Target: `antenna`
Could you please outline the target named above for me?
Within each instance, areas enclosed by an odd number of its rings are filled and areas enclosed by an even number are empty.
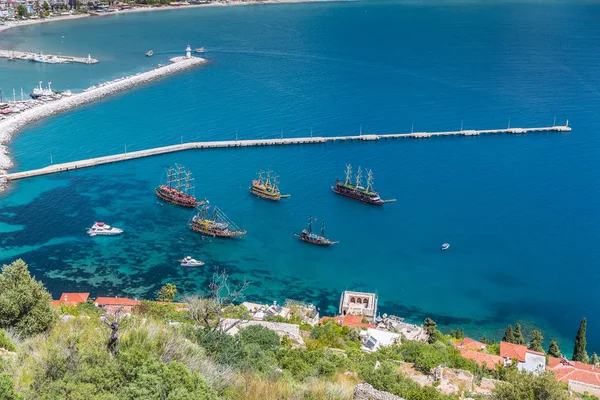
[[[460,130],[462,133],[463,127],[463,122],[461,119],[461,126]]]
[[[359,136],[362,136],[362,132],[363,128],[362,123],[360,126]]]
[[[50,164],[53,164],[53,156],[51,152],[50,157]]]
[[[124,147],[125,154],[127,154],[127,145],[125,142]]]
[[[238,131],[236,128],[236,139],[235,139],[237,143],[238,139]]]
[[[311,127],[310,132],[310,136],[312,139],[313,135],[313,130]]]
[[[554,127],[556,123],[556,116],[554,116],[553,126],[552,124],[553,128]]]
[[[508,129],[510,129],[510,124],[511,120],[509,116],[508,125]]]
[[[412,122],[411,125],[411,134],[414,133],[414,122]]]
[[[281,139],[283,139],[283,130],[281,130]]]

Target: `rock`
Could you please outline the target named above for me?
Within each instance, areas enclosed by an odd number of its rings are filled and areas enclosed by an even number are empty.
[[[355,400],[405,400],[402,398],[387,392],[377,390],[369,384],[365,383],[362,383],[355,386],[353,398]]]

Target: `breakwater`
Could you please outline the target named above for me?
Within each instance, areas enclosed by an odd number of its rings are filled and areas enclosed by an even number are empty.
[[[0,121],[0,174],[12,166],[11,160],[8,156],[6,147],[1,145],[7,143],[15,133],[27,125],[42,119],[92,102],[115,94],[131,88],[160,78],[181,71],[206,63],[206,59],[195,57],[188,58],[182,57],[175,57],[170,60],[171,64],[131,76],[117,79],[113,81],[89,88],[83,92],[51,101],[39,104],[15,115],[10,116]]]
[[[0,58],[7,58],[10,60],[18,60],[33,61],[45,63],[58,64],[76,63],[89,64],[95,64],[99,62],[97,59],[91,58],[91,56],[85,57],[79,57],[60,55],[44,54],[40,53],[16,51],[17,50],[0,50]]]
[[[15,180],[73,170],[157,155],[196,149],[205,149],[247,147],[296,145],[309,144],[322,144],[346,141],[376,141],[390,139],[419,139],[442,136],[476,136],[482,134],[519,134],[549,132],[567,132],[572,131],[567,122],[564,126],[495,129],[489,130],[470,130],[435,132],[421,132],[386,134],[370,134],[354,136],[312,137],[242,140],[199,142],[193,142],[107,156],[52,165],[38,169],[7,174],[3,177],[7,181]]]

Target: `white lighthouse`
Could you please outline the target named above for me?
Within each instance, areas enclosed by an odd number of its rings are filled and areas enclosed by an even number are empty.
[[[185,58],[191,58],[191,48],[189,44],[188,44],[186,48],[186,54]]]

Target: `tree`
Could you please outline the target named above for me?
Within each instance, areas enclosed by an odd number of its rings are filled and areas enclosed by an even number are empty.
[[[48,11],[50,8],[49,3],[48,5],[47,1],[43,1],[45,2],[42,5],[43,9],[46,11]]]
[[[0,328],[12,327],[20,336],[30,336],[48,330],[55,322],[57,317],[50,304],[51,297],[41,282],[36,280],[30,275],[27,264],[20,258],[9,265],[4,265],[0,274]]]
[[[580,324],[580,326],[576,336],[573,354],[572,361],[578,361],[586,363],[588,362],[588,356],[586,350],[586,318],[583,318]]]
[[[222,323],[224,308],[239,299],[243,298],[244,292],[249,285],[249,282],[244,280],[241,284],[235,287],[230,285],[227,273],[216,270],[209,285],[210,295],[205,297],[197,296],[189,296],[184,299],[191,317],[207,330],[212,332],[219,331],[224,333],[243,322],[249,320],[250,314],[246,309],[241,318],[235,320],[232,324],[225,326]]]
[[[507,375],[505,381],[496,385],[492,392],[491,400],[520,400],[524,399],[533,400],[568,400],[570,397],[567,391],[563,388],[563,384],[555,379],[552,373],[544,373],[540,375],[524,372],[510,371]]]
[[[436,332],[437,326],[436,322],[431,319],[427,317],[424,321],[424,329],[425,331],[428,335],[428,342],[433,344],[436,340]]]
[[[595,366],[600,366],[600,359],[596,353],[594,352],[591,358],[590,363],[591,364]]]
[[[26,17],[29,15],[26,7],[21,4],[17,8],[17,13],[19,17]]]
[[[551,341],[547,354],[549,355],[557,358],[561,358],[563,356],[562,355],[556,342],[555,341]]]
[[[449,333],[452,338],[459,339],[464,339],[465,336],[463,330],[459,328],[458,329],[452,330]]]
[[[162,287],[161,288],[158,293],[156,299],[157,301],[170,302],[175,298],[177,291],[176,285],[175,285],[171,283],[168,283]]]
[[[509,343],[515,343],[515,339],[512,326],[510,325],[508,325],[505,331],[505,333],[502,339],[502,341]]]
[[[250,344],[254,344],[259,346],[261,350],[276,350],[280,343],[280,339],[277,333],[261,325],[253,325],[241,330],[238,334],[240,337],[242,344],[246,345]]]
[[[525,343],[525,341],[523,335],[521,331],[521,327],[519,323],[518,322],[515,326],[514,333],[514,341],[513,343],[520,345],[524,345]]]
[[[121,314],[123,310],[123,307],[119,307],[114,314],[111,315],[107,314],[103,316],[102,320],[109,326],[111,330],[111,334],[108,341],[107,345],[107,349],[111,354],[116,355],[118,354],[118,349],[117,347],[119,339],[119,325]]]
[[[542,345],[543,337],[542,333],[538,330],[533,330],[531,333],[531,339],[528,346],[529,349],[535,351],[544,353]]]

